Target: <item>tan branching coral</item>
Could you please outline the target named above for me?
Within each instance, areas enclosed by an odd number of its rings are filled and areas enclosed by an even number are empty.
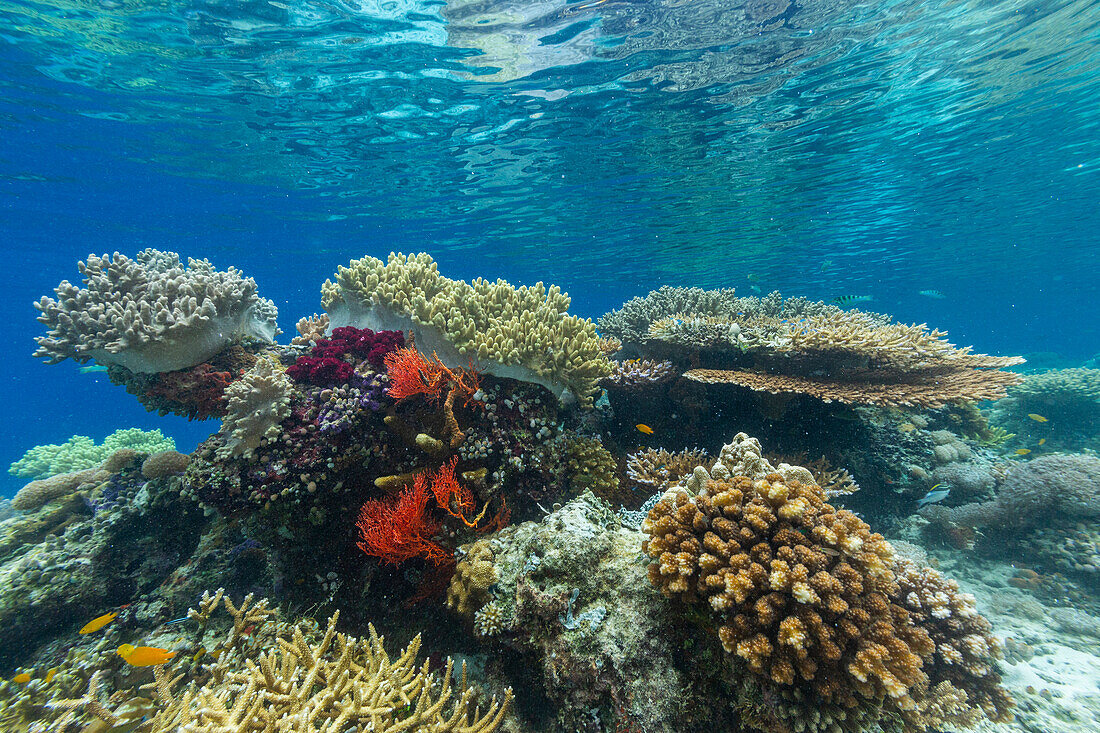
[[[630,359],[622,362],[612,361],[612,372],[601,382],[607,386],[630,390],[638,389],[670,381],[679,375],[680,371],[671,361],[658,361],[646,359]]]
[[[491,700],[483,713],[476,703],[479,691],[462,683],[453,688],[451,659],[439,676],[431,672],[428,661],[418,668],[415,661],[421,644],[418,635],[398,658],[391,660],[373,626],[369,626],[369,637],[361,639],[336,632],[337,613],[331,617],[320,641],[311,642],[300,624],[292,628],[289,637],[279,636],[275,647],[256,653],[225,653],[219,658],[205,685],[193,684],[176,693],[171,675],[161,667],[156,669],[158,698],[163,707],[147,726],[152,733],[197,729],[211,733],[260,733],[264,731],[285,731],[289,733],[318,733],[334,731],[373,731],[381,733],[416,730],[463,733],[490,733],[500,726],[512,697],[509,689],[503,701]]]
[[[227,412],[223,420],[223,430],[227,440],[217,451],[218,457],[249,456],[265,439],[272,440],[280,434],[279,424],[290,415],[290,394],[292,385],[284,370],[271,358],[260,358],[253,367],[238,380],[225,389]]]
[[[299,319],[296,325],[297,335],[291,339],[291,344],[298,346],[309,346],[320,339],[325,338],[327,330],[329,326],[329,318],[327,314],[313,314],[313,315]]]
[[[626,477],[640,489],[651,494],[664,491],[688,476],[699,466],[709,465],[712,461],[703,449],[695,449],[672,453],[664,449],[647,448],[627,456]]]
[[[769,453],[766,458],[773,464],[785,463],[804,467],[812,474],[814,482],[824,490],[827,498],[853,494],[861,488],[851,475],[846,469],[834,467],[824,455],[810,462],[805,453],[801,453],[790,455],[784,455]]]
[[[827,505],[822,488],[773,473],[758,479],[743,476],[705,481],[697,496],[679,488],[669,491],[649,514],[642,528],[650,536],[642,548],[655,560],[650,567],[650,580],[666,594],[690,602],[705,601],[718,622],[718,633],[725,649],[743,659],[751,670],[780,685],[807,684],[821,697],[851,707],[863,699],[887,698],[901,710],[916,706],[909,690],[925,684],[921,658],[931,652],[932,642],[923,631],[906,623],[906,612],[889,600],[896,589],[889,567],[894,558],[889,544],[854,515]]]
[[[428,254],[404,255],[391,253],[387,262],[367,256],[338,269],[335,282],[327,280],[322,288],[322,302],[334,326],[351,326],[411,332],[421,353],[435,353],[449,368],[475,367],[479,372],[541,384],[559,396],[568,390],[584,403],[590,402],[598,380],[610,373],[610,365],[592,321],[567,314],[570,300],[557,286],[513,286],[502,280],[492,282],[478,278],[470,283],[444,278]]]
[[[36,339],[39,347],[34,354],[52,364],[68,358],[84,363],[91,359],[105,365],[121,365],[134,372],[165,372],[193,366],[205,361],[235,341],[251,338],[270,343],[277,333],[275,304],[258,296],[256,283],[233,268],[218,272],[209,261],[190,259],[185,267],[175,253],[146,249],[132,259],[120,254],[89,257],[78,264],[83,280],[83,289],[64,280],[56,287],[56,299],[43,296],[34,306],[41,312],[38,320],[49,328],[48,335]]]

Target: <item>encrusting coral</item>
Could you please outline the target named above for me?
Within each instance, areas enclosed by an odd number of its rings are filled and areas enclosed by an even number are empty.
[[[140,454],[133,449],[123,448],[117,450],[96,467],[72,473],[60,474],[28,483],[18,491],[11,501],[11,509],[26,511],[37,509],[54,500],[77,491],[83,485],[93,485],[109,477],[134,461]]]
[[[599,380],[610,372],[610,366],[592,321],[568,315],[570,299],[557,288],[542,285],[514,287],[501,279],[493,283],[479,278],[470,283],[441,277],[434,259],[424,253],[415,255],[391,254],[386,262],[367,256],[338,269],[335,282],[327,280],[322,288],[322,303],[333,325],[411,332],[420,352],[433,353],[450,368],[471,366],[483,373],[541,384],[559,396],[571,391],[581,402],[589,402]]]
[[[83,289],[64,280],[55,288],[56,299],[44,296],[34,305],[40,312],[38,320],[48,328],[48,335],[36,338],[39,347],[34,354],[52,364],[71,358],[83,364],[93,358],[102,365],[121,365],[134,372],[168,372],[199,364],[235,342],[250,338],[270,343],[278,333],[275,304],[258,296],[255,280],[243,277],[234,267],[218,272],[209,261],[190,259],[185,267],[175,253],[146,249],[131,259],[116,252],[113,256],[91,256],[77,265],[83,278]]]

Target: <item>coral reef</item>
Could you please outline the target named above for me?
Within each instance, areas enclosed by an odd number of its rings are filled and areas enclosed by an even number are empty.
[[[1014,434],[1016,444],[1035,449],[1041,439],[1045,444],[1045,450],[1075,452],[1100,449],[1100,422],[1096,418],[1100,405],[1100,368],[1071,368],[1026,375],[1023,382],[1009,389],[1007,398],[998,402],[991,413],[991,418]],[[1036,421],[1032,415],[1043,417],[1044,421]]]
[[[642,529],[650,535],[643,548],[655,561],[650,567],[650,580],[667,595],[707,605],[719,620],[718,633],[726,651],[744,659],[751,670],[782,686],[804,680],[820,697],[852,708],[859,702],[855,695],[872,701],[888,696],[901,710],[916,707],[909,690],[925,683],[920,660],[932,650],[927,635],[905,623],[905,614],[887,599],[894,591],[888,569],[892,557],[889,545],[850,513],[833,511],[816,485],[787,480],[774,473],[758,479],[738,475],[728,481],[707,479],[694,497],[681,488],[667,494],[650,513]]]
[[[460,549],[460,569],[452,582],[452,605],[476,631],[480,620],[483,643],[521,653],[521,665],[538,675],[534,684],[554,705],[553,717],[532,726],[537,730],[644,730],[650,733],[670,733],[712,727],[716,730],[737,730],[737,719],[727,705],[713,702],[734,694],[718,657],[717,644],[691,629],[648,583],[637,553],[643,534],[622,525],[608,504],[587,492],[537,521],[513,525]]]
[[[358,638],[336,632],[338,613],[332,616],[322,634],[298,623],[264,649],[222,653],[202,684],[191,684],[182,691],[175,691],[180,679],[157,667],[157,701],[161,708],[151,720],[147,730],[159,732],[194,729],[222,733],[272,730],[275,721],[294,721],[294,731],[306,733],[352,729],[394,733],[415,730],[462,733],[492,733],[501,725],[512,698],[511,689],[505,690],[503,700],[492,699],[483,709],[477,704],[478,690],[465,683],[465,669],[460,683],[454,688],[451,659],[439,675],[430,671],[429,663],[417,667],[420,639],[418,635],[400,655],[392,659],[385,650],[383,640],[370,625],[367,638]]]
[[[85,436],[75,435],[63,444],[51,444],[37,446],[27,451],[24,456],[10,466],[9,473],[16,476],[38,479],[44,479],[59,474],[75,472],[96,466],[119,449],[131,449],[138,452],[149,453],[175,449],[175,442],[159,430],[145,431],[135,428],[117,430],[106,437],[101,445],[96,445],[93,439]]]
[[[44,296],[34,305],[40,312],[38,320],[48,328],[48,335],[36,338],[39,347],[34,354],[52,364],[70,358],[82,364],[92,359],[103,365],[121,365],[134,372],[168,372],[202,363],[234,342],[249,338],[270,343],[277,334],[276,309],[271,301],[258,297],[255,280],[244,277],[234,268],[218,272],[209,261],[190,259],[185,267],[175,253],[146,249],[132,259],[116,252],[112,257],[91,255],[78,265],[85,286],[81,288],[63,280],[55,289],[56,299]]]
[[[1002,644],[992,633],[992,625],[977,612],[974,596],[960,592],[957,582],[948,579],[932,568],[920,566],[908,559],[898,559],[892,569],[900,590],[896,594],[916,625],[928,632],[935,646],[931,659],[924,668],[936,693],[931,701],[922,702],[921,714],[936,716],[935,724],[941,724],[948,716],[973,723],[978,715],[999,723],[1011,720],[1012,699],[1002,686],[998,662],[1003,656]],[[945,705],[950,697],[950,711]]]
[[[642,547],[653,560],[649,568],[650,581],[666,595],[690,605],[700,604],[714,621],[725,651],[738,657],[768,684],[801,690],[810,706],[817,700],[868,713],[868,706],[884,705],[896,715],[905,713],[912,728],[920,730],[932,723],[921,716],[942,713],[925,695],[931,682],[948,681],[964,694],[963,701],[992,720],[1004,719],[1010,700],[1000,687],[994,663],[998,652],[987,622],[975,613],[972,602],[930,569],[922,575],[914,563],[901,567],[908,572],[905,585],[896,581],[894,548],[850,512],[833,509],[805,470],[783,464],[775,469],[762,455],[758,442],[740,433],[709,471],[699,466],[685,485],[672,487],[651,510],[642,528],[649,536]],[[928,610],[927,619],[907,608],[922,609],[942,599],[944,605]],[[945,664],[957,664],[959,669],[939,670]]]
[[[590,490],[596,495],[609,500],[616,496],[619,488],[618,466],[615,458],[604,446],[600,440],[579,435],[568,435],[564,440],[565,463],[570,489],[573,495],[578,495],[586,490]]]
[[[35,510],[50,502],[73,493],[82,486],[97,484],[132,463],[139,454],[132,449],[124,448],[117,450],[97,466],[77,472],[61,474],[30,482],[20,489],[12,499],[10,505],[12,509],[22,511]]]
[[[569,298],[556,287],[546,288],[541,284],[516,288],[501,279],[493,283],[479,279],[471,283],[441,277],[434,261],[428,254],[408,255],[391,254],[386,263],[368,256],[339,268],[335,281],[326,281],[322,288],[322,302],[334,325],[410,332],[422,353],[432,352],[450,368],[472,366],[480,372],[542,384],[559,397],[568,390],[582,401],[589,401],[598,381],[611,371],[592,322],[568,315]]]
[[[255,364],[257,356],[236,343],[207,360],[188,369],[152,374],[136,373],[119,365],[110,365],[108,375],[112,383],[124,386],[129,393],[135,395],[148,411],[157,412],[161,415],[176,414],[192,420],[203,420],[224,416],[226,408],[224,397],[225,389]]]

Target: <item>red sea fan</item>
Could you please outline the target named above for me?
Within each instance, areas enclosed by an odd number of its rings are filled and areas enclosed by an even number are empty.
[[[417,474],[413,487],[404,490],[396,500],[370,500],[363,505],[357,525],[360,536],[359,548],[368,555],[377,557],[388,563],[397,564],[420,557],[438,566],[453,562],[453,554],[430,539],[439,531],[440,524],[428,516],[427,507],[429,495],[425,474]]]

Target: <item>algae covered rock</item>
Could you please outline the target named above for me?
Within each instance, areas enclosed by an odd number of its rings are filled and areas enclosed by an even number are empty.
[[[651,733],[698,730],[705,720],[721,729],[733,729],[730,708],[710,698],[730,668],[721,664],[718,650],[651,587],[646,575],[646,561],[640,551],[643,534],[623,525],[609,504],[587,492],[538,521],[510,527],[460,550],[460,570],[465,562],[471,566],[455,576],[450,593],[455,605],[488,643],[504,643],[534,660],[541,677],[540,686],[558,709],[557,730],[584,730],[598,716],[609,731],[628,724]],[[468,587],[475,579],[496,578],[485,590]]]

